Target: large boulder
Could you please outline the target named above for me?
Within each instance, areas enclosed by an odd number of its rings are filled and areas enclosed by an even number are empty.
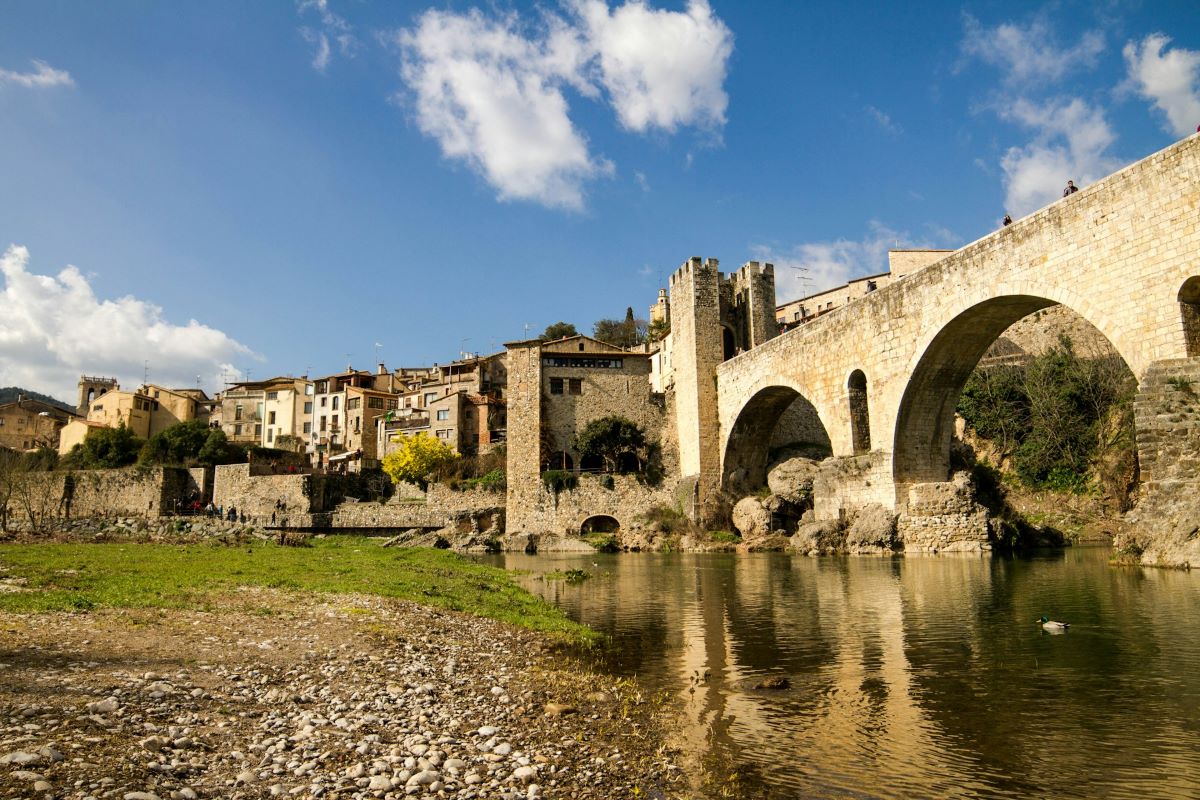
[[[734,506],[732,513],[732,523],[744,539],[766,536],[771,532],[772,514],[757,497],[745,497]]]
[[[820,468],[820,461],[803,457],[793,457],[775,464],[768,472],[767,482],[771,492],[797,505],[811,504],[814,480]]]
[[[880,504],[873,503],[857,509],[847,529],[845,545],[848,553],[889,553],[898,548],[897,531],[897,515]]]
[[[840,520],[812,521],[811,519],[800,524],[796,532],[791,538],[790,548],[801,555],[825,555],[845,552],[845,525]]]

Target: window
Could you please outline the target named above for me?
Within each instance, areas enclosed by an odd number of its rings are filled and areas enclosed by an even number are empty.
[[[267,438],[266,440],[268,444],[273,442],[274,429],[268,427],[267,432]]]
[[[435,392],[424,393],[424,404],[427,406],[432,402],[437,399],[437,393]]]
[[[272,391],[267,393],[265,399],[269,401],[277,401],[279,395],[278,391]]]
[[[549,356],[543,358],[543,365],[549,367],[590,368],[623,369],[623,358],[599,357]]]
[[[384,408],[384,398],[380,397],[368,397],[367,402],[368,408],[380,409]]]
[[[313,410],[313,403],[310,401],[304,403],[303,409],[303,413],[308,414],[312,414]]]
[[[241,420],[243,417],[243,407],[241,404],[236,404],[235,411],[234,420]]]
[[[104,407],[103,404],[92,405],[92,410],[98,411],[102,411]]]
[[[326,394],[328,391],[328,381],[318,381],[315,385],[315,389],[316,393],[321,394]]]
[[[553,395],[560,395],[564,393],[563,379],[552,377],[550,380],[550,393]]]
[[[339,397],[335,395],[332,399],[332,409],[336,411],[339,407]]]
[[[436,433],[437,438],[444,440],[449,440],[451,431],[447,429],[438,429]]]
[[[359,433],[361,430],[360,425],[361,417],[357,415],[354,419],[354,425],[355,433]]]
[[[305,396],[312,396],[314,393],[314,386],[311,384],[307,384],[305,387]]]
[[[394,398],[386,400],[386,408],[390,410],[396,410],[398,407],[398,399]]]
[[[323,396],[320,399],[320,406],[324,408],[325,407],[327,406],[327,402],[328,398]]]
[[[324,432],[327,428],[327,419],[325,415],[321,415],[319,419],[319,431]]]
[[[276,412],[271,410],[268,414],[268,418],[267,422],[271,425],[275,424],[276,420]]]
[[[436,416],[437,421],[444,421],[449,419],[449,409],[438,409]]]
[[[312,431],[312,422],[304,422],[303,425],[303,434],[310,434]]]
[[[570,378],[568,387],[569,394],[574,395],[582,395],[582,379],[574,378]]]
[[[243,426],[240,424],[234,424],[234,436],[238,436],[242,435],[243,430]]]
[[[346,405],[346,410],[354,410],[359,408],[361,403],[361,399],[357,397],[348,398]],[[336,407],[336,398],[335,400],[335,409]]]
[[[255,437],[261,437],[262,433],[262,425],[263,424],[259,423],[255,425]]]

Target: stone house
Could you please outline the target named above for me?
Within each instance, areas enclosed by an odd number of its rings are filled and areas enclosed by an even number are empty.
[[[171,389],[147,382],[133,391],[123,391],[113,380],[99,392],[90,385],[95,379],[85,378],[80,381],[81,403],[87,403],[86,419],[70,422],[65,425],[59,438],[59,452],[66,454],[96,429],[102,427],[115,428],[124,426],[142,439],[148,438],[178,423],[200,419],[208,422],[211,404],[206,394],[198,389]]]
[[[61,429],[71,421],[79,418],[57,406],[40,401],[19,397],[16,401],[0,405],[0,447],[18,451],[34,450],[43,447],[58,449]]]

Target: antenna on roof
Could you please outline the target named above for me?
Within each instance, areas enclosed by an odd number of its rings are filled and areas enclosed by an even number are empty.
[[[146,386],[148,383],[148,360],[144,360],[143,381],[143,386]]]

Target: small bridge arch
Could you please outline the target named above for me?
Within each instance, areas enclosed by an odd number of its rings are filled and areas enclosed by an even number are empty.
[[[722,485],[731,489],[753,489],[764,485],[772,448],[801,447],[826,452],[833,450],[829,434],[821,414],[813,402],[794,386],[778,384],[762,387],[743,405],[725,437],[722,453]]]

